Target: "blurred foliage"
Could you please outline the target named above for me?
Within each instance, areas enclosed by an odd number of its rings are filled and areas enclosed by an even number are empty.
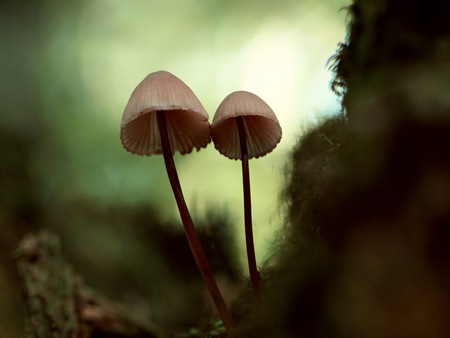
[[[85,279],[86,284],[102,291],[112,299],[120,302],[146,320],[161,327],[179,329],[193,325],[201,318],[213,318],[214,313],[208,301],[208,296],[204,293],[202,281],[179,222],[164,221],[159,212],[147,204],[125,207],[118,205],[100,205],[87,200],[82,200],[61,205],[49,215],[46,225],[60,234],[62,245],[66,255]],[[205,219],[197,220],[196,224],[203,230],[199,234],[213,270],[222,281],[239,287],[240,272],[236,263],[236,247],[231,225],[227,221],[226,213],[208,214]],[[65,217],[70,214],[70,218]]]

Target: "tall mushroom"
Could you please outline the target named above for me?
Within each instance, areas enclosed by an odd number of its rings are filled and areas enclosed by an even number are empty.
[[[196,263],[226,329],[230,331],[233,326],[233,321],[215,280],[205,255],[184,199],[173,158],[175,151],[185,154],[191,152],[194,147],[198,150],[207,146],[211,139],[207,112],[190,88],[177,77],[166,71],[160,71],[148,75],[134,90],[126,106],[122,117],[120,138],[125,149],[134,154],[142,155],[163,154],[167,172],[187,238]]]
[[[282,131],[276,116],[270,107],[260,98],[253,93],[242,91],[232,93],[225,98],[219,106],[214,117],[211,129],[212,138],[216,149],[225,156],[233,160],[241,159],[242,164],[244,206],[245,232],[247,255],[251,283],[256,303],[261,301],[261,290],[260,277],[257,269],[253,239],[249,167],[248,159],[257,158],[265,155],[273,150],[281,139]]]

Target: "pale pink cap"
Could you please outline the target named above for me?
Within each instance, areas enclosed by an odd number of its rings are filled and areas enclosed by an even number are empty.
[[[272,151],[280,141],[282,136],[282,130],[277,118],[273,111],[263,100],[253,93],[242,91],[238,91],[232,93],[225,98],[220,105],[217,110],[212,123],[211,130],[212,138],[216,149],[222,154],[231,159],[241,159],[241,152],[236,117],[242,116],[243,118],[247,141],[248,155],[249,159],[261,157]]]
[[[150,74],[139,84],[133,92],[125,108],[122,119],[120,137],[123,145],[126,150],[134,154],[143,155],[162,154],[161,140],[156,115],[156,111],[165,111],[166,117],[168,134],[173,154],[178,150],[182,155],[191,152],[194,147],[198,150],[207,146],[211,139],[210,134],[210,125],[208,121],[208,115],[201,103],[191,89],[177,77],[166,71],[160,71]]]

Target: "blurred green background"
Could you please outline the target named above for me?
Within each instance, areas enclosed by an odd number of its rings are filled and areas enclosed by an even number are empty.
[[[146,304],[133,294],[119,295],[122,285],[116,272],[132,261],[139,266],[132,272],[121,272],[124,279],[134,276],[143,290],[158,279],[170,278],[167,271],[144,278],[138,274],[159,261],[144,238],[152,238],[151,232],[144,237],[138,228],[149,216],[159,225],[179,226],[178,215],[161,156],[141,157],[129,154],[122,148],[119,137],[121,115],[131,92],[148,73],[165,69],[183,80],[197,95],[211,117],[224,97],[236,90],[252,91],[265,100],[276,113],[283,128],[283,139],[277,148],[265,157],[250,162],[256,254],[261,265],[269,255],[273,239],[283,222],[283,211],[278,200],[279,191],[284,183],[283,174],[289,151],[301,134],[312,125],[339,110],[339,102],[329,88],[331,75],[325,64],[345,35],[345,11],[339,11],[349,2],[341,0],[263,0],[186,0],[160,1],[83,0],[79,1],[2,1],[0,13],[1,37],[0,118],[0,241],[2,258],[0,272],[0,337],[14,337],[21,333],[22,311],[11,252],[25,233],[47,227],[61,236],[63,247],[73,265],[91,285],[123,301],[128,300],[146,316]],[[195,222],[200,229],[221,218],[235,242],[230,245],[238,262],[237,270],[245,275],[245,250],[243,246],[243,213],[240,163],[221,156],[211,144],[200,152],[175,158],[185,196]]]

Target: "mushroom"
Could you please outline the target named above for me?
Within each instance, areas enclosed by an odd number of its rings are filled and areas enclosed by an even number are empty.
[[[265,155],[273,150],[281,140],[282,132],[280,125],[272,109],[260,98],[252,93],[244,91],[238,91],[232,93],[225,98],[219,106],[214,117],[211,129],[212,138],[216,149],[225,156],[233,160],[241,159],[242,164],[244,206],[245,232],[247,256],[251,283],[256,304],[261,301],[261,288],[260,277],[257,269],[255,255],[252,226],[250,180],[248,159],[257,158]]]
[[[174,152],[178,151],[182,154],[190,153],[194,147],[198,149],[207,146],[211,139],[207,112],[190,88],[177,77],[166,71],[159,71],[148,75],[134,90],[125,108],[122,119],[120,137],[124,148],[131,153],[141,155],[163,154],[168,177],[174,194],[187,239],[197,265],[225,327],[229,331],[233,326],[233,321],[212,273],[184,199],[173,157]]]

